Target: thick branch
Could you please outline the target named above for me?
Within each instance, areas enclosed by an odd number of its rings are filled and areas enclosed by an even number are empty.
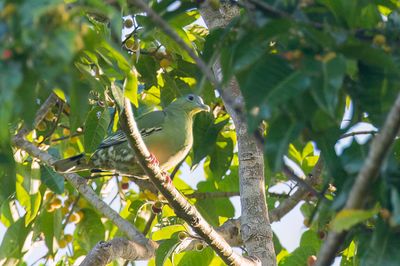
[[[365,197],[378,175],[380,169],[390,150],[390,148],[400,128],[400,94],[398,94],[397,98],[386,119],[385,123],[377,136],[373,140],[367,157],[362,168],[358,174],[345,205],[344,209],[359,209],[364,207],[365,201]],[[317,262],[317,266],[330,265],[336,255],[339,247],[347,232],[337,232],[331,231],[328,236],[320,252]]]
[[[260,259],[263,265],[276,265],[276,259],[275,252],[272,240],[272,231],[268,215],[268,209],[266,203],[264,176],[264,161],[262,148],[258,144],[253,134],[249,134],[249,129],[245,118],[232,103],[231,98],[240,103],[239,106],[244,106],[244,100],[239,89],[238,83],[234,77],[222,91],[221,96],[224,101],[227,110],[234,122],[238,143],[239,166],[240,188],[242,214],[241,221],[241,233],[243,241],[249,254]],[[240,15],[238,8],[228,5],[222,4],[218,11],[207,5],[203,5],[200,11],[209,29],[226,26],[234,16]],[[218,80],[222,80],[220,64],[217,62],[214,67],[214,72]]]
[[[104,266],[116,259],[120,258],[131,261],[140,260],[146,260],[150,259],[154,256],[154,252],[143,253],[139,251],[142,249],[141,245],[129,240],[121,238],[117,238],[107,242],[101,241],[92,249],[79,266]]]
[[[125,102],[123,114],[121,121],[122,127],[126,134],[129,143],[136,155],[136,159],[150,179],[168,201],[170,205],[175,211],[176,214],[187,222],[199,236],[203,238],[206,243],[215,250],[218,255],[229,265],[255,265],[254,261],[245,258],[235,253],[229,245],[206,221],[200,214],[195,207],[190,204],[180,193],[166,177],[158,166],[151,163],[151,156],[142,139],[133,116],[133,114],[129,100],[125,98]]]

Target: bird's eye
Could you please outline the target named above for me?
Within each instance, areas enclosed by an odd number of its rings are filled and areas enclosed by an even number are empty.
[[[193,101],[194,99],[195,98],[191,95],[189,95],[188,98],[189,101]]]

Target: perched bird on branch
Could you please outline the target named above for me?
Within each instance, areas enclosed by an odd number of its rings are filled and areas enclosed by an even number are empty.
[[[204,103],[201,97],[193,94],[190,94],[177,99],[161,111],[154,111],[139,117],[136,121],[142,137],[148,149],[158,162],[162,171],[166,171],[176,166],[187,155],[191,148],[193,143],[193,137],[192,128],[194,115],[203,111],[209,111],[210,107]],[[105,171],[115,173],[122,175],[141,177],[144,173],[142,169],[135,159],[135,154],[129,145],[124,131],[118,131],[105,139],[94,153],[88,159],[82,154],[55,162],[53,166],[57,171],[62,173],[75,172],[84,170],[99,171]]]

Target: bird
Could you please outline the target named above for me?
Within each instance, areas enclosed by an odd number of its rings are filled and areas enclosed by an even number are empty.
[[[193,120],[195,115],[201,112],[210,112],[210,107],[206,105],[201,97],[195,94],[188,94],[175,100],[162,110],[159,110],[147,113],[136,119],[137,124],[143,140],[151,154],[154,156],[162,171],[165,172],[174,167],[184,159],[192,147],[193,143]],[[125,133],[120,129],[103,140],[99,146],[95,151],[88,159],[82,154],[56,161],[53,165],[54,169],[60,173],[69,173],[89,170],[93,173],[100,172],[110,172],[124,176],[142,178],[146,175],[135,159],[135,153],[128,143]]]

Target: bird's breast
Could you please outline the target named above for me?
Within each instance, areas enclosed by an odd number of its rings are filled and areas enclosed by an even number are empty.
[[[159,132],[153,134],[147,138],[145,140],[146,145],[151,153],[156,157],[160,164],[162,170],[168,170],[176,166],[179,162],[183,160],[192,147],[193,140],[191,131],[186,131],[189,129],[177,128],[171,128],[169,132]]]

